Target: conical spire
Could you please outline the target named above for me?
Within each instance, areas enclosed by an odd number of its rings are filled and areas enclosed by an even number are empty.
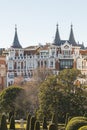
[[[54,44],[59,46],[60,44],[60,37],[58,28],[58,24],[55,26],[57,26],[56,31],[54,42]]]
[[[22,47],[19,42],[17,32],[17,26],[15,24],[15,33],[13,43],[11,47],[14,48],[22,48]]]
[[[74,37],[73,30],[73,25],[71,23],[71,27],[69,39],[70,44],[74,45],[73,46],[77,45]]]

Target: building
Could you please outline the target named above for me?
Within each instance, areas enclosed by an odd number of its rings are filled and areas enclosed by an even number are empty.
[[[6,57],[2,55],[0,55],[0,91],[2,91],[6,86],[6,73],[7,69],[6,64]]]
[[[61,40],[59,32],[58,26],[57,24],[55,38],[53,43],[48,43],[44,45],[32,46],[31,46],[24,48],[23,49],[19,41],[17,31],[17,27],[15,27],[15,33],[13,43],[11,47],[7,50],[8,54],[6,55],[7,71],[7,87],[15,82],[15,78],[19,77],[23,77],[23,80],[27,80],[32,77],[34,70],[36,70],[38,68],[46,68],[52,70],[54,74],[58,74],[60,70],[67,68],[76,68],[80,70],[83,74],[87,75],[87,50],[84,46],[83,44],[80,44],[75,41],[73,30],[73,26],[71,25],[70,31],[70,35],[68,40]]]

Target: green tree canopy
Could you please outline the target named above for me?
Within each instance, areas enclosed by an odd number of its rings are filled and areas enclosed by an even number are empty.
[[[64,91],[69,92],[74,91],[76,89],[75,86],[75,82],[78,76],[82,75],[81,74],[80,70],[74,69],[65,69],[61,71],[60,70],[58,77],[59,83],[60,81],[63,87],[64,87]]]
[[[11,86],[3,90],[0,94],[0,106],[1,108],[0,109],[4,111],[8,112],[12,110],[13,112],[15,109],[15,103],[14,105],[15,100],[17,97],[23,90],[21,87],[17,87]]]
[[[49,77],[40,85],[39,98],[39,110],[38,112],[41,116],[41,118],[43,114],[44,115],[51,118],[52,114],[56,112],[57,113],[59,118],[65,119],[66,115],[66,113],[68,113],[72,116],[79,115],[83,114],[84,110],[84,106],[86,99],[83,92],[83,88],[79,87],[76,88],[75,81],[77,77],[80,73],[81,72],[75,69],[67,69],[62,71],[61,71],[58,76],[54,76],[54,75]]]

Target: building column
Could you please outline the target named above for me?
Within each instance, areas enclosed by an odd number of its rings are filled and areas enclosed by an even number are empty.
[[[76,68],[76,60],[74,60],[73,64],[73,68]]]

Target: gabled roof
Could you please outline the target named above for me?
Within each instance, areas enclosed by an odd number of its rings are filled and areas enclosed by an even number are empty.
[[[19,42],[17,32],[17,28],[15,24],[15,33],[13,42],[11,47],[14,48],[22,48],[21,44]]]
[[[57,26],[56,31],[54,42],[53,44],[56,45],[60,46],[60,41],[61,41],[58,28],[58,24],[55,26]]]
[[[74,37],[73,29],[73,25],[71,25],[71,27],[69,39],[70,44],[72,44],[74,46],[78,45],[77,44]]]

